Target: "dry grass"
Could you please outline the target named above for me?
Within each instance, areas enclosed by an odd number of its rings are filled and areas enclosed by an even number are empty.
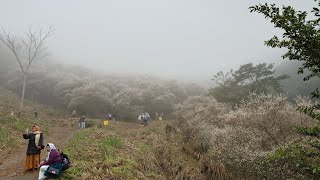
[[[76,133],[67,149],[66,153],[70,155],[73,165],[65,174],[63,178],[66,179],[97,179],[105,178],[114,179],[191,179],[207,179],[212,175],[221,179],[226,179],[224,171],[224,167],[219,164],[212,169],[204,166],[207,159],[194,159],[194,155],[190,154],[183,150],[183,146],[175,135],[175,131],[169,132],[165,121],[152,122],[148,127],[141,127],[139,123],[135,124],[122,122],[117,122],[111,123],[109,127],[99,128],[96,126],[83,130]],[[168,139],[167,133],[172,133],[172,137]]]

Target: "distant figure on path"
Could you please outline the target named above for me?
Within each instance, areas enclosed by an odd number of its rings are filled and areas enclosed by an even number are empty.
[[[142,114],[138,116],[138,121],[141,121],[141,126],[144,126],[143,117],[143,112]]]
[[[34,111],[34,117],[37,118],[38,116],[38,112],[36,108]]]
[[[12,110],[10,115],[13,117],[15,117],[15,112],[16,111]]]
[[[79,119],[79,124],[80,128],[85,128],[85,116],[81,116],[80,121]]]
[[[77,115],[76,110],[73,110],[71,116],[72,114],[72,119],[73,121],[76,117],[76,113]]]
[[[159,113],[157,111],[155,114],[155,119],[158,120],[159,120]]]
[[[25,165],[24,167],[25,171],[31,171],[37,169],[40,162],[40,155],[41,151],[44,147],[43,142],[43,133],[41,132],[39,127],[34,125],[33,127],[32,125],[32,130],[29,134],[29,129],[24,135],[23,133],[23,138],[25,139],[29,139],[28,147],[27,150],[26,154],[27,154]]]
[[[108,115],[109,120],[111,121],[112,120],[112,116],[111,111]]]
[[[146,112],[144,113],[143,113],[142,117],[143,121],[143,125],[146,126],[147,126],[150,119],[150,117],[148,113]]]
[[[159,117],[159,120],[163,120],[163,117],[164,115],[162,111]]]
[[[112,120],[115,121],[116,119],[116,114],[114,112],[112,115]]]

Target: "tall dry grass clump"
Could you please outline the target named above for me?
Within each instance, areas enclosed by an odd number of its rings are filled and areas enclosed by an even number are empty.
[[[176,120],[172,125],[177,133],[181,135],[183,142],[185,151],[190,154],[201,163],[203,176],[210,177],[216,176],[216,179],[227,179],[260,178],[268,176],[263,168],[267,168],[261,162],[276,148],[300,137],[299,133],[297,133],[296,127],[301,125],[311,127],[316,124],[315,120],[297,111],[297,105],[290,104],[284,96],[280,95],[263,95],[251,94],[246,101],[242,101],[236,108],[232,109],[226,105],[218,102],[211,97],[191,97],[181,104],[177,106],[175,112]],[[300,97],[297,104],[308,102]]]

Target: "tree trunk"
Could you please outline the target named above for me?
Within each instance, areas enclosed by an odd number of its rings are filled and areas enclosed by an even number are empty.
[[[25,73],[23,75],[23,86],[21,99],[20,110],[21,115],[22,114],[23,108],[24,99],[25,91],[27,77]]]

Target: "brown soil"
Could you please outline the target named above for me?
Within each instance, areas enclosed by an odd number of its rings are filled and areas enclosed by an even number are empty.
[[[0,154],[0,179],[17,180],[26,180],[37,179],[38,175],[38,171],[29,172],[25,173],[23,168],[26,156],[26,150],[28,141],[26,140],[19,148],[6,154]],[[69,125],[65,123],[57,123],[61,126],[50,127],[48,135],[44,134],[44,143],[50,143],[48,142],[54,143],[57,149],[63,150],[67,146],[70,139],[75,131],[75,128],[73,128]],[[47,153],[44,149],[41,153],[41,159],[46,159]]]

